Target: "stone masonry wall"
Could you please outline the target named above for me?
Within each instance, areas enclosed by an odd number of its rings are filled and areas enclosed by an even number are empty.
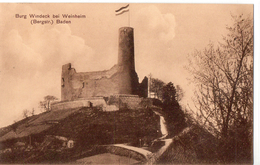
[[[64,101],[70,101],[75,100],[79,98],[87,98],[99,96],[105,96],[107,97],[113,94],[119,93],[118,92],[118,79],[117,66],[112,67],[110,70],[108,70],[97,72],[93,72],[77,73],[75,69],[71,68],[71,64],[67,64],[63,66],[61,82],[61,100]]]
[[[92,106],[97,107],[97,106],[101,107],[103,111],[116,111],[120,109],[117,106],[113,105],[107,105],[105,99],[101,97],[92,97],[94,98],[86,99],[80,99],[72,101],[59,102],[51,104],[51,107],[53,111],[62,110],[78,108],[83,107],[88,107]]]
[[[62,66],[61,85],[61,101],[71,101],[83,98],[87,99],[88,98],[95,97],[99,96],[108,97],[115,94],[123,94],[134,95],[139,94],[139,86],[138,77],[135,71],[134,50],[134,37],[133,28],[129,27],[123,27],[119,29],[119,36],[118,59],[118,64],[114,66],[109,70],[100,71],[92,72],[81,72],[77,73],[75,69],[71,67],[70,63]]]

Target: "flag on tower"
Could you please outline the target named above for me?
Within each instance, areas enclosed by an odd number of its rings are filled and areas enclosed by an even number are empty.
[[[125,6],[120,8],[120,9],[116,10],[115,9],[116,15],[120,15],[124,13],[129,11],[129,4]]]

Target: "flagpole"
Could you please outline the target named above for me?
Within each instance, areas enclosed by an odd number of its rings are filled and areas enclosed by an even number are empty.
[[[129,6],[128,19],[128,24],[130,28],[130,4]]]
[[[151,75],[152,77],[151,72],[148,76],[148,90],[147,97],[150,98],[151,98],[150,92],[151,84]]]
[[[124,14],[122,13],[128,12],[128,25],[130,28],[130,4],[127,5],[122,7],[117,10],[115,10],[116,14],[116,16],[119,15]]]

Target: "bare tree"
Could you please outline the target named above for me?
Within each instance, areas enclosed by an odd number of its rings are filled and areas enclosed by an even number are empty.
[[[252,123],[253,117],[252,118],[253,112],[253,20],[249,17],[246,18],[242,15],[238,16],[232,16],[234,23],[231,27],[226,27],[229,32],[227,36],[223,38],[224,43],[220,43],[218,47],[215,47],[212,43],[203,51],[199,51],[197,50],[192,54],[190,62],[189,69],[193,75],[192,81],[196,83],[196,107],[198,110],[198,117],[200,117],[200,122],[222,137],[228,137],[230,128],[241,123]]]
[[[33,116],[35,115],[35,109],[33,107],[31,113],[30,111],[32,117]]]
[[[23,118],[28,118],[29,117],[29,113],[30,113],[28,109],[24,109],[23,112]]]
[[[44,97],[44,101],[40,101],[40,103],[39,103],[41,108],[45,111],[50,111],[51,110],[51,106],[50,106],[52,101],[58,100],[59,99],[54,96],[48,95]]]

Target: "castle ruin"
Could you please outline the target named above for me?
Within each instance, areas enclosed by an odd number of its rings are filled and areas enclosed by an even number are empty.
[[[119,32],[118,63],[108,70],[101,71],[87,72],[81,72],[77,73],[75,69],[71,67],[71,63],[66,64],[62,66],[61,83],[61,102],[55,103],[51,105],[54,110],[57,109],[72,108],[77,107],[95,105],[93,106],[101,105],[105,110],[109,111],[111,109],[118,110],[120,107],[113,105],[109,105],[109,100],[111,103],[111,98],[116,99],[122,102],[129,108],[133,108],[137,107],[141,100],[140,97],[147,97],[147,78],[145,78],[141,84],[139,84],[138,77],[135,69],[134,46],[134,29],[130,27],[120,27]]]

